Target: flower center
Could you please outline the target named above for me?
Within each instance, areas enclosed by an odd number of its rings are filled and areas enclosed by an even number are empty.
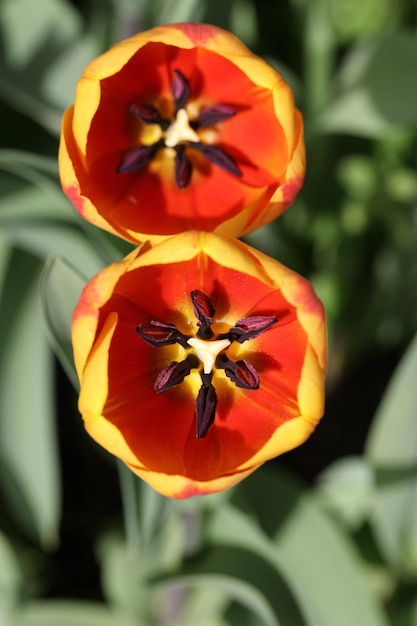
[[[211,341],[202,340],[197,337],[192,337],[186,341],[193,348],[195,353],[203,365],[203,370],[204,374],[210,374],[212,371],[216,361],[217,356],[232,343],[229,339],[222,339]]]
[[[156,378],[154,388],[158,394],[181,383],[195,369],[199,370],[202,383],[195,403],[196,435],[199,439],[204,438],[214,422],[217,404],[217,394],[212,381],[215,370],[224,370],[225,375],[239,388],[251,390],[259,389],[259,376],[255,368],[245,360],[231,361],[226,352],[233,342],[242,343],[256,337],[275,324],[278,319],[274,316],[259,315],[241,319],[226,333],[215,337],[211,326],[216,312],[213,303],[209,297],[199,290],[194,290],[190,294],[199,329],[195,337],[184,335],[173,324],[156,321],[146,322],[137,327],[137,331],[143,340],[154,347],[162,347],[177,343],[188,351],[184,361],[172,361],[166,365]]]
[[[193,142],[199,142],[200,140],[198,134],[194,131],[190,125],[188,115],[184,108],[178,110],[175,120],[169,126],[165,133],[165,146],[173,148],[179,144],[184,143],[188,141]]]
[[[175,108],[175,114],[172,120],[162,116],[155,106],[144,104],[133,104],[130,108],[131,113],[145,125],[159,125],[161,130],[159,138],[151,144],[143,143],[125,152],[117,168],[117,172],[121,174],[137,173],[144,170],[161,149],[169,148],[174,150],[175,178],[178,188],[186,188],[191,181],[193,166],[190,156],[190,148],[199,151],[208,161],[235,176],[241,177],[242,173],[231,156],[226,153],[221,147],[203,141],[199,134],[199,130],[204,130],[207,139],[207,129],[229,119],[236,114],[236,109],[229,105],[220,104],[202,108],[195,120],[191,121],[185,107],[189,99],[190,93],[189,83],[180,71],[176,68],[171,86],[171,90]]]

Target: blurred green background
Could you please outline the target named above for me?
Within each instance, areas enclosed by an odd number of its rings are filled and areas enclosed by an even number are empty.
[[[417,626],[417,340],[412,341],[417,329],[417,6],[415,0],[9,0],[0,0],[0,625],[21,626]],[[326,416],[307,444],[270,463],[230,492],[184,502],[168,501],[157,495],[102,451],[85,435],[76,407],[77,394],[69,336],[70,314],[85,280],[127,251],[127,245],[83,222],[60,190],[56,159],[62,111],[73,102],[76,81],[88,62],[116,41],[157,24],[187,20],[213,23],[228,29],[281,72],[293,88],[298,106],[304,114],[308,165],[305,185],[294,206],[274,223],[246,237],[248,242],[311,279],[328,313],[330,359]]]

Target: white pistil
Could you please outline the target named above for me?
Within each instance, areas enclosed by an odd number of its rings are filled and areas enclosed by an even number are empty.
[[[165,146],[173,148],[179,144],[189,141],[199,143],[200,142],[200,138],[190,125],[188,115],[186,109],[179,109],[177,113],[175,121],[171,123],[165,133]]]
[[[187,342],[194,350],[195,353],[203,365],[203,370],[205,374],[209,374],[212,370],[219,353],[231,344],[230,340],[226,339],[211,341],[207,341],[196,338],[190,338]]]

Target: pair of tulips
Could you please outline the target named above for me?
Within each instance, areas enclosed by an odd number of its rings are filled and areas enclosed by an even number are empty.
[[[303,184],[305,157],[301,115],[294,105],[292,91],[279,74],[232,35],[214,26],[187,23],[158,27],[121,42],[88,65],[77,86],[75,104],[64,113],[59,158],[62,187],[82,216],[93,224],[138,245],[127,257],[103,270],[86,285],[73,315],[73,346],[76,366],[81,385],[79,408],[89,434],[159,492],[176,499],[219,491],[236,484],[266,461],[302,443],[311,434],[323,413],[326,340],[324,309],[309,283],[290,269],[236,239],[277,218],[292,202]]]

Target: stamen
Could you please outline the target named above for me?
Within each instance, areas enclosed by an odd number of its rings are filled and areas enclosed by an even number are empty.
[[[217,146],[205,144],[201,143],[190,143],[190,147],[198,150],[212,163],[224,170],[238,177],[242,177],[242,173],[237,166],[234,161],[224,150]]]
[[[183,108],[189,99],[190,91],[188,80],[185,77],[178,69],[174,69],[174,78],[171,87],[173,97],[176,107],[176,111]]]
[[[195,353],[203,365],[203,370],[204,374],[210,374],[216,361],[216,359],[220,352],[228,347],[231,343],[229,339],[223,339],[212,341],[207,341],[194,337],[189,338],[186,343],[193,348]]]
[[[152,321],[150,322],[144,323],[137,327],[136,330],[142,339],[154,347],[158,347],[172,345],[179,342],[181,345],[186,344],[188,337],[184,336],[173,324],[167,324],[156,321]]]
[[[160,148],[162,148],[164,144],[163,140],[161,140],[149,146],[144,145],[136,147],[126,152],[116,169],[117,173],[125,174],[137,172],[145,168],[156,154]]]
[[[208,127],[225,120],[228,119],[236,114],[236,110],[234,107],[227,105],[220,105],[222,104],[206,107],[201,111],[196,122],[196,127],[201,128]]]
[[[178,188],[181,189],[186,188],[189,184],[191,179],[192,171],[192,165],[185,153],[185,149],[183,145],[178,145],[175,150],[176,151],[175,160],[175,177]]]
[[[224,368],[226,376],[235,383],[238,388],[250,389],[254,390],[259,388],[260,381],[259,376],[255,368],[245,360],[240,360],[236,362],[229,360],[228,361]]]
[[[172,361],[160,372],[155,381],[154,388],[157,393],[160,393],[177,385],[183,382],[185,377],[190,374],[191,368],[189,361],[187,359],[180,362]]]
[[[238,343],[242,343],[248,340],[256,337],[276,323],[278,319],[274,316],[266,316],[260,315],[245,318],[237,321],[234,327],[230,329],[228,336],[231,335]]]
[[[217,407],[217,395],[214,387],[210,382],[207,384],[203,384],[200,389],[197,397],[195,406],[196,426],[196,435],[198,439],[204,438],[207,434],[214,421]]]
[[[216,312],[213,303],[209,297],[200,290],[197,289],[192,291],[190,295],[193,305],[193,309],[194,313],[197,318],[199,326],[210,326],[212,322],[212,319]]]
[[[158,110],[154,107],[150,105],[142,104],[134,104],[130,106],[130,111],[140,120],[146,124],[158,124],[164,131],[170,126],[170,121],[162,118]]]

